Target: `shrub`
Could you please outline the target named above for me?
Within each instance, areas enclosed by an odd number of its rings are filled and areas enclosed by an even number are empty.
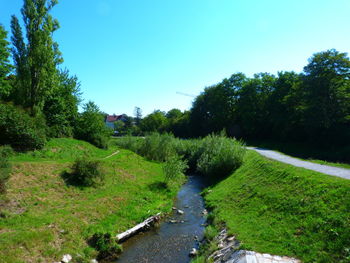
[[[10,177],[10,171],[11,169],[10,164],[8,160],[8,158],[12,153],[13,151],[11,147],[7,146],[4,146],[0,147],[0,194],[4,194],[6,191],[6,183]]]
[[[104,260],[108,259],[109,260],[113,260],[117,258],[120,254],[122,252],[122,248],[121,246],[117,244],[116,239],[112,237],[113,236],[109,233],[95,233],[89,241],[89,245],[97,250],[99,253],[97,257],[98,260]]]
[[[143,156],[144,156],[149,159],[152,160],[163,162],[170,158],[172,156],[176,155],[177,153],[176,154],[175,142],[176,140],[173,135],[167,134],[163,134],[161,135],[157,133],[153,133],[145,138],[143,144],[142,142],[140,149],[136,152],[138,153]]]
[[[123,137],[120,137],[114,140],[114,143],[120,147],[126,149],[128,149],[136,153],[140,151],[139,150],[141,147],[144,141],[144,139],[139,137],[127,136]]]
[[[39,149],[43,147],[46,142],[46,138],[45,123],[43,117],[39,116],[35,118],[31,117],[24,111],[19,109],[12,105],[6,104],[0,104],[0,145],[11,145],[15,149],[24,151],[29,150]]]
[[[100,161],[94,160],[92,160],[88,158],[78,158],[74,163],[72,169],[73,170],[71,174],[67,177],[68,182],[72,184],[83,186],[92,186],[103,181],[104,177],[101,169],[101,165]]]
[[[165,174],[165,182],[167,183],[170,181],[174,181],[184,174],[185,170],[188,168],[187,163],[187,162],[182,160],[179,156],[175,155],[173,156],[172,156],[165,162],[163,166],[163,170]]]
[[[212,179],[218,179],[229,175],[235,170],[240,167],[243,162],[243,158],[245,153],[245,149],[241,143],[235,140],[227,138],[223,136],[213,135],[209,135],[203,139],[199,150],[200,154],[197,164],[197,170],[202,174]]]

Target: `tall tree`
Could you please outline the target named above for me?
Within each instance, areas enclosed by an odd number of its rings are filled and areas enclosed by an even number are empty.
[[[9,60],[10,52],[9,43],[7,40],[7,32],[6,32],[4,27],[0,24],[0,99],[9,96],[11,88],[11,86],[7,78],[12,69],[12,65],[11,65]]]
[[[314,132],[331,128],[337,124],[349,124],[350,116],[350,61],[346,53],[341,53],[333,49],[314,54],[309,60],[309,64],[304,68],[305,76],[306,114],[306,125]]]
[[[59,27],[58,21],[51,16],[50,12],[54,6],[58,3],[57,0],[24,0],[24,4],[21,10],[26,32],[26,41],[24,41],[22,30],[16,16],[12,16],[11,27],[12,31],[13,55],[16,67],[19,87],[20,92],[24,99],[23,104],[31,108],[33,113],[40,112],[43,108],[45,103],[45,99],[52,92],[54,87],[58,85],[59,77],[57,66],[64,61],[58,49],[58,44],[51,39],[53,34]]]
[[[142,112],[141,108],[137,107],[136,106],[134,110],[135,122],[137,126],[140,124],[142,117]]]

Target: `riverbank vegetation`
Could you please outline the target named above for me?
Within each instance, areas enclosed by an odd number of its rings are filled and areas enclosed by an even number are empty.
[[[252,151],[248,151],[246,155],[242,166],[228,177],[217,184],[210,187],[204,191],[204,197],[210,212],[209,220],[211,224],[207,229],[207,238],[213,238],[224,225],[241,243],[241,248],[270,254],[292,256],[300,259],[304,262],[348,262],[350,258],[349,248],[350,232],[349,218],[350,214],[350,182],[344,179],[330,176],[270,160]],[[201,249],[204,254],[217,247],[215,243],[209,243]],[[195,262],[204,262],[204,255],[195,260]]]
[[[165,162],[165,167],[171,166],[176,167],[181,166],[183,171],[186,166],[189,171],[203,175],[209,181],[215,182],[229,175],[242,164],[245,151],[244,144],[234,139],[227,138],[224,134],[219,135],[211,134],[202,139],[183,140],[178,139],[169,134],[162,134],[154,133],[144,138],[134,137],[126,137],[117,139],[113,142],[119,146],[133,151],[151,160],[155,160]],[[183,164],[174,165],[174,161]]]
[[[121,251],[115,246],[110,246],[110,242],[105,243],[98,242],[98,246],[89,246],[91,239],[94,235],[113,236],[133,226],[148,217],[159,212],[166,212],[170,211],[175,196],[183,180],[175,180],[169,188],[158,187],[165,181],[162,164],[148,161],[128,150],[119,149],[112,145],[106,150],[100,149],[86,142],[65,138],[50,140],[43,149],[24,153],[12,153],[8,160],[12,166],[11,177],[6,181],[7,193],[0,197],[0,254],[1,262],[17,263],[22,262],[55,262],[61,260],[64,254],[71,254],[74,262],[89,262],[88,260],[105,255],[111,255],[111,251],[107,251],[106,247],[111,247],[113,251]],[[98,160],[103,171],[104,181],[92,186],[71,184],[66,182],[65,177],[66,173],[73,174],[73,164],[76,158],[81,158]],[[0,168],[1,176],[4,169]]]
[[[296,144],[301,147],[294,147],[296,154],[305,156],[302,158],[313,158],[336,162],[345,162],[350,163],[350,150],[349,145],[350,137],[350,105],[349,101],[350,87],[350,61],[347,54],[332,49],[313,54],[301,73],[280,71],[276,75],[268,73],[258,73],[253,76],[249,77],[242,73],[236,73],[216,84],[206,87],[202,93],[195,97],[191,109],[184,112],[174,109],[164,112],[158,110],[143,118],[140,124],[141,132],[172,132],[175,136],[185,138],[193,138],[202,137],[212,133],[217,133],[224,129],[229,136],[243,139],[247,141],[273,142],[286,145]],[[312,152],[304,150],[308,148],[318,149]]]

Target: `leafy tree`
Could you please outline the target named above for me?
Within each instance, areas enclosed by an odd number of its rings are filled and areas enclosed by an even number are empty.
[[[5,39],[7,39],[7,33],[2,25],[0,23],[0,99],[7,97],[10,95],[11,87],[10,83],[7,78],[12,69],[12,64],[11,66],[9,59],[10,53],[9,42]]]
[[[341,53],[333,49],[314,54],[309,60],[309,64],[304,69],[305,75],[305,79],[304,83],[305,87],[305,98],[306,102],[305,117],[305,125],[310,129],[310,133],[326,131],[337,125],[345,125],[350,123],[350,61],[346,53]]]
[[[44,112],[46,117],[46,121],[50,129],[50,133],[51,137],[72,136],[75,123],[78,116],[78,105],[80,102],[80,84],[76,76],[70,76],[68,70],[64,70],[59,72],[59,80],[58,85],[54,88],[54,92],[51,93],[46,100],[44,106]]]
[[[18,81],[18,90],[19,96],[23,99],[22,104],[31,108],[33,114],[40,112],[43,108],[45,103],[45,99],[51,94],[59,79],[57,67],[63,61],[56,42],[53,42],[52,35],[59,27],[58,21],[51,16],[50,12],[57,3],[57,0],[25,0],[21,10],[26,32],[26,41],[24,41],[21,27],[16,16],[12,16],[11,25],[12,32],[13,56],[15,62]]]
[[[175,108],[170,110],[166,113],[166,117],[169,119],[173,119],[173,120],[181,117],[184,114],[180,111],[182,110],[176,109]]]
[[[165,116],[165,113],[158,110],[155,111],[144,118],[142,120],[140,124],[140,127],[143,132],[156,132],[154,131],[162,132],[164,131],[167,123],[167,120]]]
[[[191,111],[191,124],[193,128],[194,126],[196,131],[195,135],[203,136],[213,132],[218,132],[226,128],[230,134],[234,133],[234,125],[237,96],[241,86],[246,80],[245,76],[241,73],[233,74],[229,79],[225,79],[220,83],[205,89],[204,92],[197,97],[194,102]]]
[[[108,138],[112,132],[106,126],[104,122],[104,115],[99,109],[97,105],[94,102],[90,101],[83,106],[84,112],[80,114],[77,120],[75,130],[75,134],[76,138],[88,141],[98,147],[103,148],[108,148]]]

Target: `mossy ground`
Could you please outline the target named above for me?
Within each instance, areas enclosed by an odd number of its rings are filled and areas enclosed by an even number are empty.
[[[270,254],[292,256],[300,259],[304,262],[350,262],[350,181],[340,178],[330,176],[270,160],[252,151],[248,151],[245,157],[244,164],[230,176],[212,187],[205,194],[205,202],[212,210],[210,217],[213,221],[213,225],[219,227],[222,222],[226,225],[230,233],[235,235],[242,243],[242,248]],[[216,233],[212,228],[209,232]],[[198,258],[197,262],[202,262]]]
[[[164,177],[161,164],[147,161],[143,158],[129,151],[113,147],[108,150],[101,150],[85,142],[69,139],[53,139],[43,150],[24,154],[18,154],[12,158],[13,169],[5,199],[1,201],[0,235],[0,262],[52,262],[60,260],[63,254],[80,255],[86,258],[94,257],[98,253],[87,245],[87,239],[97,232],[108,232],[114,234],[123,231],[141,221],[147,217],[161,211],[166,212],[170,210],[173,200],[180,186],[181,182],[169,189],[161,188]],[[104,172],[106,176],[105,183],[94,187],[78,187],[67,185],[64,180],[62,174],[69,171],[72,163],[77,157],[86,155],[102,160]],[[107,159],[102,159],[118,150],[120,152]]]

